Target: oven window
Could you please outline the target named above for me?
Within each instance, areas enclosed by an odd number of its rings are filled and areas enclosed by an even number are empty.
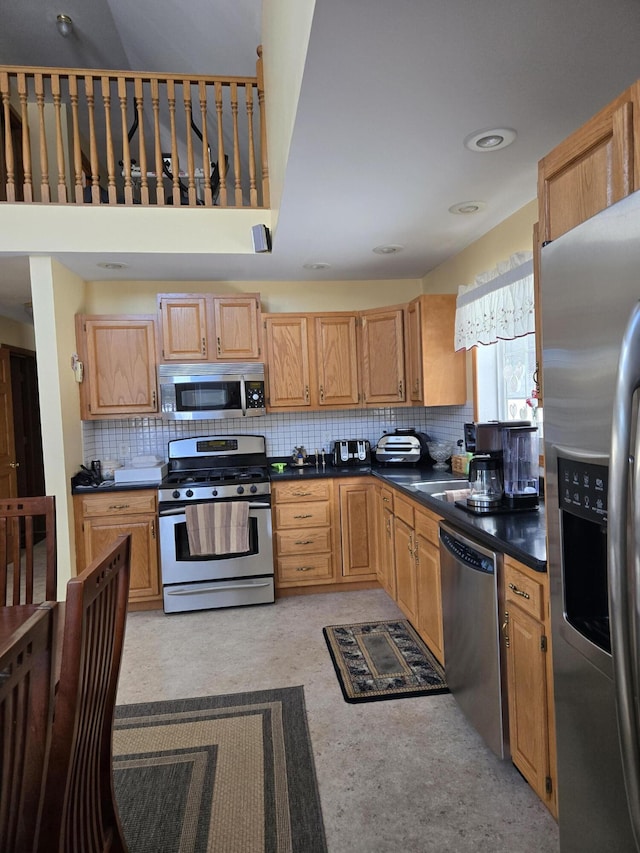
[[[180,383],[175,386],[176,392],[176,411],[207,411],[234,409],[241,409],[240,381],[219,382],[203,381],[191,383]]]
[[[179,523],[175,525],[175,543],[176,561],[204,561],[225,560],[232,556],[250,556],[258,554],[259,547],[258,536],[257,519],[249,516],[249,550],[242,552],[233,552],[228,554],[218,555],[191,555],[189,549],[187,531],[185,522]]]

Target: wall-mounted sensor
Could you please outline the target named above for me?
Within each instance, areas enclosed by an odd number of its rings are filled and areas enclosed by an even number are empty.
[[[251,228],[254,253],[258,253],[271,252],[271,236],[268,228],[264,225],[256,225]]]

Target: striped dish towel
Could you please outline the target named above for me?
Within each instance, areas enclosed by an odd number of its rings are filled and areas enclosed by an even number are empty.
[[[190,504],[185,509],[186,522],[189,550],[192,556],[221,555],[247,552],[249,548],[249,530],[248,525],[249,503],[245,501],[220,502],[200,504]]]

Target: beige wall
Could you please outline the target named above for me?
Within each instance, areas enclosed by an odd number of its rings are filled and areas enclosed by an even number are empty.
[[[35,331],[33,326],[0,316],[0,343],[25,349],[35,351],[36,346],[35,341]]]
[[[71,357],[75,350],[75,314],[84,311],[84,281],[49,257],[33,257],[30,262],[36,343],[44,460],[46,493],[55,495],[57,514],[58,564],[58,598],[64,598],[66,581],[75,573],[75,550],[70,480],[82,461],[82,437],[78,390],[71,367]]]
[[[471,245],[426,275],[423,279],[424,292],[442,293],[447,292],[457,292],[459,286],[472,283],[476,275],[491,269],[517,251],[532,250],[533,246],[532,229],[538,218],[537,200],[533,200]]]
[[[156,282],[87,282],[85,311],[89,314],[122,313],[153,313],[156,309],[156,293],[185,292],[233,293],[256,292],[261,294],[262,311],[268,312],[364,310],[408,301],[421,293],[421,283],[419,279],[408,280],[374,281],[284,282]]]

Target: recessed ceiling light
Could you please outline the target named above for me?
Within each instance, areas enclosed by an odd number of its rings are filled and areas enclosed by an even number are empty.
[[[123,263],[109,262],[98,262],[97,266],[104,269],[115,270],[124,269],[122,268],[127,268],[128,265]]]
[[[467,201],[452,205],[448,210],[453,214],[467,215],[474,214],[482,210],[486,207],[486,203],[479,201]]]
[[[403,246],[399,244],[389,244],[385,245],[381,245],[376,247],[372,250],[374,253],[384,255],[397,253],[403,250]]]
[[[464,144],[470,151],[483,152],[495,151],[506,147],[514,141],[517,135],[513,129],[505,128],[490,128],[492,129],[479,130],[472,133],[465,138]]]
[[[325,262],[314,262],[310,263],[305,263],[302,268],[313,270],[322,270],[330,268],[330,264]]]

